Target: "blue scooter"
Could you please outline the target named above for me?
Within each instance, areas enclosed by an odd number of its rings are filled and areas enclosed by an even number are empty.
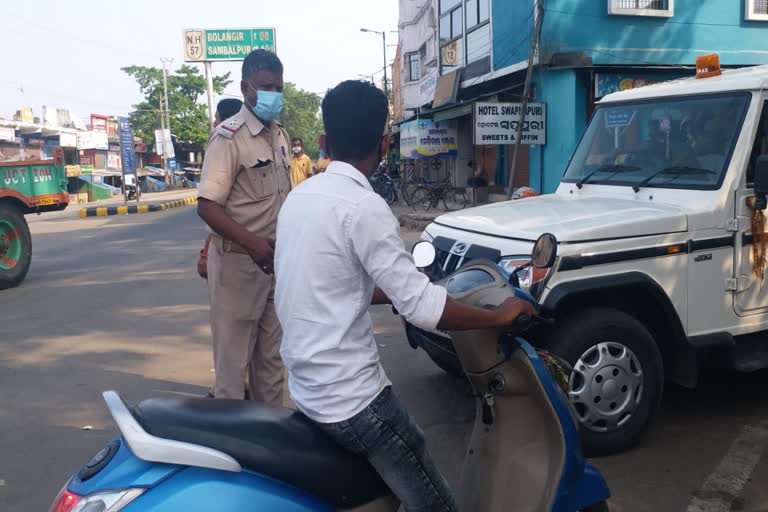
[[[107,391],[103,396],[121,434],[71,477],[53,503],[51,512],[183,512],[263,510],[273,512],[347,511],[364,512],[397,512],[399,502],[366,460],[342,450],[298,412],[244,401],[199,399],[149,399],[130,409],[115,391]],[[537,351],[517,336],[535,321],[523,318],[512,332],[470,331],[451,335],[476,397],[477,414],[457,493],[463,510],[534,512],[606,512],[609,492],[603,477],[581,456],[576,424],[566,399]],[[509,283],[515,279],[492,262],[474,261],[440,282],[455,299],[482,307],[496,307],[512,295],[535,302],[534,298]],[[536,243],[532,261],[535,266],[552,266],[556,259],[556,240],[547,234]],[[418,267],[427,268],[435,261],[435,250],[425,241],[413,248]]]

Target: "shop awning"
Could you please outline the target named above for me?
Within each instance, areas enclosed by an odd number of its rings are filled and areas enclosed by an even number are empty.
[[[433,120],[436,122],[458,118],[467,115],[471,115],[473,110],[472,103],[466,104],[446,110],[435,112],[433,115]]]

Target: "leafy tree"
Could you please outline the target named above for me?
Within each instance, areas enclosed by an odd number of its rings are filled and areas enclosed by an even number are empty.
[[[319,95],[297,88],[293,83],[286,83],[284,89],[284,108],[282,116],[282,121],[290,137],[298,137],[302,139],[305,153],[313,159],[318,157],[319,148],[318,139],[323,130],[322,122],[320,118],[320,108],[322,100]]]
[[[168,76],[168,98],[171,122],[171,131],[180,143],[202,149],[207,141],[209,133],[209,124],[207,106],[200,102],[206,93],[205,78],[196,67],[184,65]],[[161,102],[163,95],[163,71],[159,68],[139,66],[120,68],[137,81],[144,100],[134,106],[134,110],[128,117],[135,134],[148,142],[154,140],[154,130],[161,128],[160,118]],[[213,88],[218,95],[232,82],[229,72],[224,75],[213,77]]]

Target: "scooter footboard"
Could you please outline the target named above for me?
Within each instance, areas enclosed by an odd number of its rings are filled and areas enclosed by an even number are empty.
[[[519,352],[504,363],[482,374],[469,374],[472,385],[480,396],[494,388],[492,403],[479,399],[475,422],[462,474],[462,509],[467,510],[536,512],[552,509],[564,463],[565,453],[559,421],[525,353]]]

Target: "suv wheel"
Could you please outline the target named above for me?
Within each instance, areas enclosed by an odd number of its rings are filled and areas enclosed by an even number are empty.
[[[599,456],[623,451],[635,444],[647,428],[661,401],[663,386],[663,361],[656,343],[646,328],[634,317],[621,311],[612,309],[590,309],[573,312],[559,324],[550,344],[551,350],[566,359],[573,367],[570,382],[569,399],[579,419],[583,450],[587,456]]]

